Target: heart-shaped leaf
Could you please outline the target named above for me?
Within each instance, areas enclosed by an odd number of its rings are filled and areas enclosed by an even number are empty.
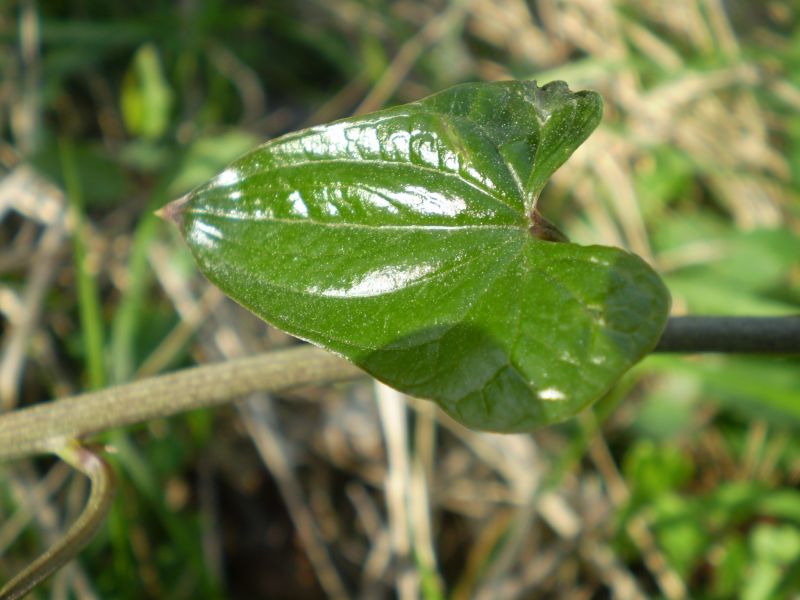
[[[511,82],[460,85],[417,102],[297,132],[268,142],[233,163],[218,176],[166,210],[177,219],[203,273],[226,293],[276,327],[347,357],[380,380],[407,393],[437,401],[449,414],[472,428],[500,431],[523,431],[568,418],[601,396],[630,366],[653,348],[665,324],[670,298],[659,278],[641,259],[620,249],[553,242],[561,236],[536,212],[536,198],[550,176],[597,126],[603,109],[599,96],[591,92],[571,93],[564,83]]]

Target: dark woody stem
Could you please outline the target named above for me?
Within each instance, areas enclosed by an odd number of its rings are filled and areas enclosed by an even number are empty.
[[[708,316],[671,317],[654,352],[707,353],[752,353],[793,354],[800,353],[800,316],[772,317],[730,317]]]

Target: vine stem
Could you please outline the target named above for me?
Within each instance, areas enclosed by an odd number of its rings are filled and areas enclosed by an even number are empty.
[[[49,402],[10,412],[0,416],[0,460],[14,459],[35,454],[57,452],[71,439],[83,437],[100,431],[169,416],[190,410],[222,404],[257,391],[274,392],[300,385],[352,379],[364,374],[356,366],[333,354],[309,345],[304,345],[234,360],[200,366]]]
[[[68,440],[111,429],[200,408],[223,404],[254,392],[275,392],[299,385],[348,380],[364,375],[360,368],[337,356],[308,344],[290,349],[270,352],[246,358],[191,368],[106,389],[39,404],[0,416],[0,460],[8,460],[41,453],[58,452]],[[654,352],[725,352],[800,353],[800,316],[769,318],[741,317],[672,317]]]
[[[702,353],[714,352],[725,353],[777,353],[795,354],[800,353],[800,316],[772,317],[683,316],[670,318],[659,342],[653,352]]]
[[[55,453],[66,462],[89,478],[91,485],[91,491],[86,505],[78,518],[60,539],[0,589],[0,599],[5,600],[16,600],[22,598],[43,580],[70,561],[87,545],[104,521],[113,501],[114,493],[114,478],[112,469],[102,457],[91,449],[81,446],[76,440],[71,440]]]

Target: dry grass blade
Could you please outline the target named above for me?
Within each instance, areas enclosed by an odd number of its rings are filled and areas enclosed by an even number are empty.
[[[416,61],[427,47],[434,45],[441,37],[450,33],[464,16],[469,0],[453,0],[447,9],[428,22],[417,35],[406,41],[397,53],[388,68],[355,110],[353,114],[360,114],[370,112],[381,108],[392,95],[411,69]]]
[[[640,548],[646,564],[657,581],[661,590],[665,597],[671,600],[682,600],[689,597],[685,583],[671,567],[656,543],[648,524],[643,516],[638,515],[630,519],[627,527],[629,535]],[[608,448],[602,436],[598,434],[589,448],[590,456],[604,478],[612,504],[618,509],[623,507],[630,497],[630,493],[624,480],[618,471]]]
[[[19,301],[20,311],[3,337],[0,359],[0,406],[4,411],[16,407],[19,394],[19,385],[27,347],[39,322],[39,316],[47,289],[56,275],[57,259],[68,234],[64,197],[61,192],[41,179],[34,171],[26,167],[19,167],[0,181],[0,209],[12,209],[43,224],[45,228],[30,259],[30,271],[25,289]]]
[[[239,408],[249,434],[253,440],[264,463],[276,480],[301,540],[320,582],[328,597],[339,600],[347,599],[349,595],[343,582],[332,562],[301,488],[294,474],[294,468],[290,461],[275,418],[270,408],[270,399],[262,395],[256,395],[248,398]]]

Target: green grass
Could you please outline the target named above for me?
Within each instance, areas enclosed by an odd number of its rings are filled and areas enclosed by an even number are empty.
[[[87,233],[84,218],[84,200],[81,181],[77,170],[72,144],[65,140],[60,143],[60,152],[66,193],[69,200],[71,215],[74,223],[73,246],[73,261],[78,280],[77,285],[81,330],[81,337],[85,344],[86,368],[89,389],[101,389],[107,382],[104,347],[104,337],[101,302],[93,271],[93,266],[87,263]]]

